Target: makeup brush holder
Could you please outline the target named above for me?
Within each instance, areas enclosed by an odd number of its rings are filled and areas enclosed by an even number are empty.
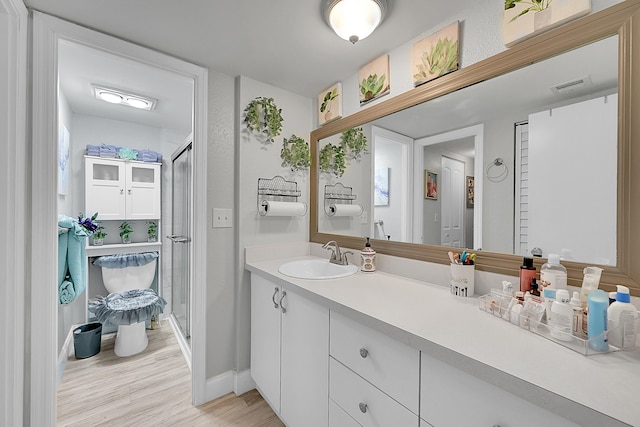
[[[450,265],[450,288],[451,294],[461,297],[472,297],[474,294],[474,281],[475,265],[468,265],[452,263]]]

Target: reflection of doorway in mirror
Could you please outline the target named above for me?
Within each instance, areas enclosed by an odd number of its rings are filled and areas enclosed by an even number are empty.
[[[442,155],[441,160],[441,179],[439,189],[441,196],[441,245],[453,247],[465,247],[464,236],[464,212],[466,196],[464,191],[465,185],[465,163]]]

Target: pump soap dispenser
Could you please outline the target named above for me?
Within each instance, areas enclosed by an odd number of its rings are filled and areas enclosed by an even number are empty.
[[[374,272],[376,269],[375,265],[375,261],[376,253],[371,246],[369,240],[371,239],[367,236],[365,246],[360,253],[361,257],[361,271],[366,272]]]

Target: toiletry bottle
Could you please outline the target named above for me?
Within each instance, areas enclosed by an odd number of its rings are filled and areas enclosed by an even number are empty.
[[[597,351],[608,351],[609,347],[604,333],[607,327],[608,294],[598,288],[589,293],[587,299],[588,321],[588,331],[589,347]]]
[[[524,292],[529,291],[532,280],[534,280],[536,275],[536,269],[533,265],[533,258],[527,257],[523,257],[523,264],[520,268],[520,291]]]
[[[543,288],[550,286],[556,289],[567,289],[567,269],[559,263],[560,257],[556,254],[548,254],[548,262],[541,266],[540,275],[540,280],[542,283]]]
[[[573,335],[582,338],[587,338],[583,333],[582,321],[583,317],[583,311],[582,302],[579,293],[575,290],[571,299],[570,304],[573,310],[572,331]]]
[[[547,322],[549,324],[551,317],[551,309],[552,305],[556,298],[556,288],[547,287],[543,289],[543,294],[542,294],[545,304],[545,311]]]
[[[541,296],[539,289],[539,285],[535,277],[534,277],[530,285],[530,291],[531,295],[536,296]]]
[[[376,253],[371,246],[369,237],[367,237],[365,246],[360,253],[361,257],[361,271],[366,272],[374,272],[376,269],[375,265],[375,261]]]
[[[616,301],[611,304],[607,310],[608,324],[608,340],[610,344],[624,350],[630,350],[634,349],[636,341],[636,322],[638,315],[638,311],[630,302],[629,288],[621,285],[617,285]]]
[[[559,289],[556,293],[556,300],[552,303],[551,312],[551,318],[549,323],[551,336],[564,341],[571,341],[571,337],[573,320],[573,309],[569,303],[570,299],[568,291],[564,289]]]
[[[598,267],[586,267],[583,271],[583,280],[581,290],[581,299],[584,307],[586,307],[587,299],[589,293],[594,290],[598,288],[601,275],[603,269]]]

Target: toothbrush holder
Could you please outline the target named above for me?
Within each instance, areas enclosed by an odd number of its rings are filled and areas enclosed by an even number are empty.
[[[463,297],[472,297],[474,294],[474,279],[475,265],[468,265],[452,263],[450,265],[450,290],[452,295]]]

